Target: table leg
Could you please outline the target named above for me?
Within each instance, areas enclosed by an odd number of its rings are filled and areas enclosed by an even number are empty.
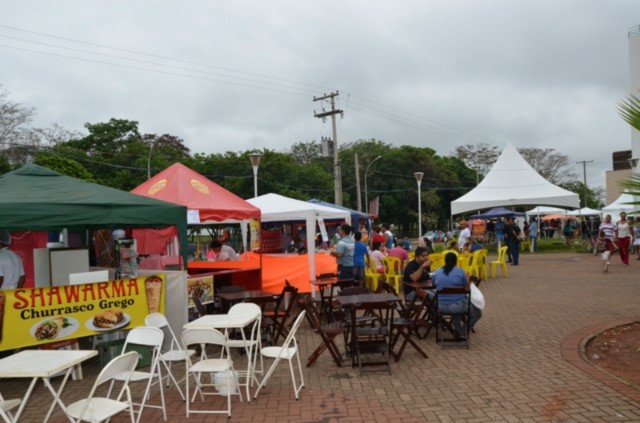
[[[19,421],[21,415],[28,401],[38,379],[38,377],[34,377],[32,380],[26,393],[22,400],[22,401],[15,415],[14,416],[15,422]]]
[[[44,423],[48,422],[51,415],[56,404],[57,403],[65,414],[70,422],[73,423],[73,420],[67,415],[65,404],[61,401],[60,396],[68,379],[72,372],[73,368],[74,367],[70,367],[65,373],[64,377],[57,391],[52,386],[49,378],[43,378],[44,383],[54,397],[54,401],[52,403],[44,420]]]

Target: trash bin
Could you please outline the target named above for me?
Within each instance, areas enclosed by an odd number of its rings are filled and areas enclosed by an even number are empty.
[[[98,344],[100,363],[101,367],[103,367],[115,357],[121,355],[125,340],[123,339],[105,342]],[[134,344],[129,344],[127,350],[127,351],[136,351],[139,355],[139,360],[137,368],[146,367],[151,366],[152,348],[147,346]]]
[[[227,386],[227,381],[229,370],[224,372],[219,372],[214,374],[213,381],[215,385],[215,389],[221,394],[228,395]],[[238,371],[232,371],[230,383],[231,384],[230,388],[231,394],[236,394],[238,391],[239,380]]]

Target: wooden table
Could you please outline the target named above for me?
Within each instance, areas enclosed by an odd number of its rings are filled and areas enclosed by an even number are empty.
[[[321,315],[329,316],[330,312],[331,304],[329,303],[331,299],[333,287],[340,279],[336,276],[331,276],[333,277],[321,278],[311,281],[313,285],[319,288],[320,296],[321,303],[320,304]]]
[[[66,412],[66,408],[60,397],[68,379],[74,367],[84,361],[97,355],[99,351],[93,350],[24,350],[0,360],[0,378],[31,378],[32,380],[17,412],[14,417],[18,421],[38,380],[41,379],[54,398],[43,422],[48,421],[56,404],[58,404],[69,420],[73,422]],[[51,378],[64,371],[64,377],[57,391],[51,386]]]

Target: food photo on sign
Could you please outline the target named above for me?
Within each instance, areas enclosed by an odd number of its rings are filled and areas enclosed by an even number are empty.
[[[144,320],[147,315],[154,312],[164,312],[165,274],[147,276],[86,284],[7,290],[0,292],[0,351],[38,345],[61,340],[78,338],[115,330],[144,325]],[[11,321],[10,325],[4,324]]]

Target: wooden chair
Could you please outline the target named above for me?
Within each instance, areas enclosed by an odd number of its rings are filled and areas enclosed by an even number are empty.
[[[359,304],[351,307],[351,326],[353,351],[352,352],[352,366],[358,365],[360,374],[367,370],[382,371],[390,371],[389,336],[389,328],[393,318],[394,304],[386,302],[373,303]],[[374,326],[359,326],[356,321],[356,316],[361,314],[375,316],[378,323]]]
[[[463,287],[448,287],[437,290],[433,302],[435,309],[436,342],[440,343],[441,346],[465,346],[468,350],[469,346],[469,337],[470,333],[468,323],[471,313],[470,289]],[[458,295],[461,294],[466,296],[468,307],[463,313],[450,313],[442,311],[439,305],[440,297],[448,295]],[[463,339],[449,338],[444,337],[446,333],[453,333],[454,329],[454,320],[459,319],[465,330],[465,335]]]
[[[383,258],[384,271],[385,281],[395,286],[396,292],[400,292],[400,288],[402,276],[402,264],[401,260],[397,257],[392,256],[388,256]]]
[[[428,313],[425,312],[429,303],[423,299],[419,304],[413,303],[410,307],[406,307],[405,315],[393,319],[391,323],[391,334],[390,349],[394,356],[396,362],[400,359],[407,344],[409,344],[420,354],[425,358],[429,357],[416,342],[412,339],[412,335],[417,334],[417,329],[422,326],[419,321],[428,317]],[[422,298],[426,298],[426,291],[421,289],[417,291],[416,296]],[[404,339],[397,353],[393,351],[395,347],[401,336]]]
[[[307,319],[311,325],[314,331],[320,335],[322,342],[311,354],[307,360],[306,367],[310,367],[319,357],[325,350],[328,350],[337,366],[342,368],[342,354],[333,340],[340,335],[344,335],[346,328],[342,321],[337,321],[324,324],[321,323],[313,301],[309,298],[302,304]]]
[[[501,268],[503,276],[508,277],[508,271],[506,263],[506,258],[508,246],[504,246],[499,249],[498,258],[495,260],[490,262],[491,274],[492,278],[496,278],[496,269],[499,265]]]
[[[374,260],[367,256],[365,258],[366,263],[365,272],[365,285],[374,293],[377,289],[383,274],[378,271]]]
[[[206,309],[200,300],[199,296],[198,296],[196,291],[194,291],[192,295],[192,299],[199,317],[201,317],[207,314],[208,314]]]
[[[273,310],[267,310],[263,311],[263,324],[271,338],[272,345],[276,345],[279,337],[287,334],[288,330],[286,327],[286,323],[291,314],[291,310],[296,302],[296,297],[299,289],[291,285],[286,281],[281,293],[276,300],[275,306]],[[284,302],[289,293],[288,303]]]

